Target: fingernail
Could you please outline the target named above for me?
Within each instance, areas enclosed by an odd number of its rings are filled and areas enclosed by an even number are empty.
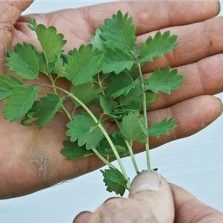
[[[84,214],[90,214],[92,212],[88,211],[83,211],[78,214],[76,216],[73,221],[73,223],[76,223],[79,217]]]
[[[222,100],[218,97],[216,97],[219,101],[221,105],[221,113],[223,113],[223,104]]]
[[[131,196],[139,192],[147,190],[154,191],[158,191],[160,188],[162,180],[161,176],[155,171],[144,171],[134,179],[131,185],[130,192],[130,196]]]

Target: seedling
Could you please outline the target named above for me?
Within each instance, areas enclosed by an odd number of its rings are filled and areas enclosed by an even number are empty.
[[[66,42],[63,35],[57,32],[55,27],[46,27],[32,19],[28,27],[36,34],[41,47],[40,53],[32,45],[25,43],[19,44],[9,51],[6,65],[13,74],[9,76],[0,74],[0,100],[4,101],[3,113],[5,118],[10,121],[20,121],[24,125],[36,124],[40,129],[47,125],[55,116],[59,112],[64,112],[68,119],[66,135],[67,139],[61,152],[68,160],[76,160],[86,157],[95,155],[109,167],[101,171],[108,191],[123,195],[126,189],[129,189],[130,181],[122,161],[123,157],[130,156],[137,175],[141,172],[134,157],[133,144],[138,142],[144,145],[146,151],[147,169],[152,169],[149,152],[150,148],[149,137],[159,137],[169,133],[176,125],[175,119],[169,117],[149,125],[147,113],[148,108],[155,102],[159,93],[169,94],[181,86],[183,78],[176,69],[172,69],[167,67],[155,70],[148,78],[144,78],[142,70],[143,65],[151,62],[176,48],[177,37],[168,31],[162,33],[158,31],[153,37],[149,36],[145,43],[138,46],[136,42],[136,28],[130,16],[119,11],[110,18],[105,20],[104,24],[97,29],[89,44],[83,45],[78,49],[74,49],[65,54],[63,48]],[[66,89],[57,86],[58,79],[65,79],[70,83],[70,87]],[[48,83],[42,83],[37,81],[40,77],[40,73],[48,78]],[[52,89],[45,95],[40,97],[40,90],[46,87]],[[73,105],[72,109],[68,108],[65,100],[69,99]],[[116,125],[115,131],[111,132],[109,126]],[[117,168],[113,163],[114,159],[119,163]],[[29,80],[29,84],[25,84],[22,80]]]

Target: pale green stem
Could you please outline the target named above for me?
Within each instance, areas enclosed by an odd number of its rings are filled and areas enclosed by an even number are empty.
[[[117,168],[110,162],[101,155],[96,149],[92,149],[92,150],[100,160],[106,164],[108,166],[115,169]]]
[[[129,143],[126,139],[125,142],[129,151],[130,155],[134,168],[136,172],[136,174],[139,174],[140,172],[136,161],[134,153],[132,149],[132,142],[130,145]]]
[[[142,72],[141,67],[141,66],[138,62],[137,64],[140,76],[140,79],[142,91],[143,107],[143,112],[145,121],[145,125],[148,130],[148,125],[147,108],[147,101],[146,97],[144,81]],[[150,150],[149,137],[146,137],[146,144],[145,142],[146,149],[146,153],[147,167],[150,171],[151,168],[151,163],[150,154]]]
[[[65,93],[79,104],[81,105],[83,109],[87,112],[98,126],[101,131],[105,137],[109,144],[116,158],[122,172],[125,178],[129,181],[129,179],[127,175],[126,171],[124,167],[121,159],[110,137],[107,132],[102,125],[95,116],[86,105],[75,96],[69,92],[59,87],[55,86],[55,88]],[[47,86],[50,86],[48,85],[44,84]]]
[[[58,94],[57,89],[56,91],[57,86],[56,86],[51,74],[48,74],[48,76],[52,84],[53,88],[54,91],[57,96]],[[72,120],[72,116],[71,115],[62,102],[62,106],[61,106],[64,111],[65,112],[69,119],[70,120]]]

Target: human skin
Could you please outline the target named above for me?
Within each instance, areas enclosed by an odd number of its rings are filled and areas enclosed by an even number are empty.
[[[106,201],[93,213],[89,212],[81,213],[74,219],[73,223],[114,223],[118,222],[127,223],[170,223],[223,223],[223,213],[220,212],[206,205],[197,199],[191,194],[182,188],[172,184],[168,184],[166,180],[154,172],[147,171],[136,177],[133,182],[130,189],[130,193],[128,198],[114,198]]]
[[[160,66],[169,66],[178,68],[184,77],[184,85],[170,96],[161,95],[148,114],[150,122],[163,118],[173,116],[177,122],[177,128],[168,135],[157,139],[151,139],[151,147],[154,148],[167,142],[194,134],[215,120],[222,112],[222,102],[212,95],[223,91],[223,44],[222,17],[215,17],[219,12],[219,4],[217,0],[201,1],[172,1],[168,0],[142,1],[120,1],[78,9],[69,9],[46,14],[38,14],[32,15],[38,23],[55,26],[59,32],[63,33],[68,41],[65,47],[65,52],[88,42],[96,27],[118,10],[129,13],[133,18],[137,28],[138,43],[142,42],[157,30],[169,30],[178,36],[178,48],[161,59],[145,66],[144,73],[148,73]],[[64,114],[59,114],[50,124],[40,130],[34,126],[23,126],[19,123],[10,123],[4,119],[1,113],[0,121],[0,198],[6,198],[24,195],[50,186],[64,180],[77,177],[100,167],[102,163],[94,156],[76,161],[67,161],[60,153],[62,142],[65,138],[65,124],[67,120]],[[6,0],[0,2],[0,72],[7,73],[4,62],[7,50],[18,43],[23,42],[33,43],[38,50],[40,47],[33,32],[27,28],[27,17],[20,17],[21,12],[29,6],[31,2],[22,0],[12,1]],[[134,148],[136,152],[142,152],[142,146],[137,144]],[[61,81],[60,85],[67,86],[66,81]],[[41,81],[46,81],[42,76]]]

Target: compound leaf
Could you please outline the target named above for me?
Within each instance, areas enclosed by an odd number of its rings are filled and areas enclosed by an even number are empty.
[[[182,85],[183,79],[182,75],[180,75],[176,69],[164,68],[163,69],[159,69],[152,73],[152,74],[145,82],[145,90],[149,90],[155,93],[161,92],[162,93],[170,94],[172,91],[177,89]]]
[[[91,117],[86,114],[82,114],[74,117],[74,119],[72,120],[67,124],[68,130],[66,133],[66,135],[70,137],[72,142],[78,141],[77,142],[80,147],[85,145],[87,150],[95,149],[104,137],[101,131],[98,126],[99,125],[95,123]]]
[[[168,119],[165,119],[161,121],[153,123],[149,128],[149,135],[152,137],[157,137],[157,138],[163,135],[165,135],[169,133],[172,129],[176,127],[176,122],[175,120],[171,118],[166,118]]]
[[[153,61],[154,59],[162,56],[166,53],[176,48],[177,44],[176,42],[177,38],[177,36],[175,35],[171,35],[169,31],[167,31],[163,33],[159,32],[157,32],[154,37],[152,37],[150,36],[144,44],[143,43],[139,49],[139,59],[141,63],[144,63]]]
[[[75,86],[77,86],[86,83],[91,82],[93,77],[101,71],[102,67],[102,62],[104,57],[103,53],[97,50],[94,50],[92,45],[88,45],[86,46],[82,45],[78,50],[76,49],[70,52],[67,59],[67,63],[65,67],[65,73],[64,77],[71,81]]]
[[[110,192],[114,192],[118,195],[119,195],[123,196],[127,187],[127,184],[128,182],[123,175],[118,169],[110,168],[109,169],[103,170],[101,171],[103,175],[104,179],[104,182],[107,188],[107,191]]]
[[[7,59],[7,65],[9,69],[10,70],[14,72],[18,76],[25,79],[33,80],[38,78],[39,72],[39,64],[38,55],[35,49],[32,45],[24,43],[22,44],[17,44],[14,50],[9,51]]]
[[[12,121],[17,121],[21,119],[31,108],[35,100],[37,99],[39,91],[39,88],[26,85],[25,85],[14,89],[5,101],[5,102],[3,110],[4,116],[7,120]]]

